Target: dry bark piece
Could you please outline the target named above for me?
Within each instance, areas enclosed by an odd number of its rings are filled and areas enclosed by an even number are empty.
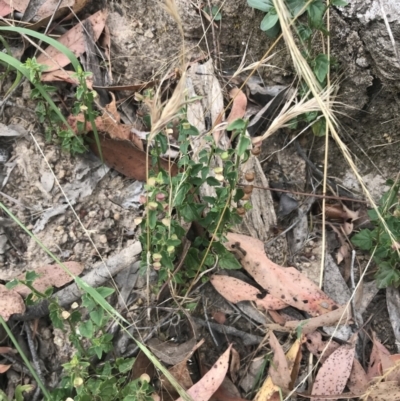
[[[213,275],[210,280],[211,283],[218,292],[226,299],[230,302],[235,303],[235,304],[242,301],[253,301],[260,307],[266,310],[276,310],[283,309],[289,305],[279,299],[275,298],[268,294],[261,299],[261,292],[255,287],[240,280],[233,277],[221,275]]]
[[[64,270],[64,268],[56,264],[41,266],[33,271],[40,276],[33,281],[33,287],[38,291],[43,293],[48,287],[61,287],[70,282],[73,281],[74,277]],[[84,267],[81,263],[71,261],[69,262],[64,262],[65,267],[75,276],[81,275]],[[25,297],[29,295],[32,291],[26,286],[22,284],[18,284],[13,290],[17,291],[21,296]],[[16,277],[20,280],[25,280],[25,273]]]
[[[10,316],[17,313],[19,314],[24,313],[25,309],[25,305],[23,300],[20,294],[13,290],[8,290],[5,286],[0,284],[0,316],[7,322]]]
[[[272,262],[265,254],[263,242],[257,239],[239,234],[233,233],[227,235],[228,242],[224,244],[229,250],[239,253],[239,257],[244,268],[265,290],[274,297],[280,299],[290,305],[307,312],[313,316],[318,316],[338,308],[338,305],[323,292],[320,288],[294,268],[284,268]]]

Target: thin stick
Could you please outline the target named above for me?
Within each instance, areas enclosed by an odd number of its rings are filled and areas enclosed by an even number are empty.
[[[278,192],[289,193],[297,195],[299,195],[324,199],[330,199],[337,200],[350,201],[354,202],[367,204],[369,202],[362,200],[361,200],[354,198],[342,197],[338,196],[320,195],[312,193],[307,193],[289,190],[279,189],[277,188],[265,187],[253,185],[253,188],[267,190]],[[244,187],[250,185],[248,184],[238,184],[238,186]]]

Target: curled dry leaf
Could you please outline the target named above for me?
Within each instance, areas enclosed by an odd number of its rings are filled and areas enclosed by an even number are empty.
[[[313,316],[318,316],[337,309],[338,305],[331,299],[316,285],[293,267],[285,268],[278,265],[269,260],[265,253],[262,241],[248,236],[234,233],[227,234],[228,241],[224,245],[230,250],[235,252],[240,259],[243,266],[248,273],[265,289],[274,297],[280,299],[290,305],[307,312]]]
[[[279,331],[290,332],[300,327],[303,334],[308,334],[315,331],[320,327],[325,326],[329,327],[338,325],[338,323],[342,325],[346,324],[349,320],[348,313],[346,310],[346,306],[342,306],[337,309],[331,312],[315,317],[306,320],[300,321],[288,321],[283,325],[269,324],[266,326],[273,330]]]
[[[341,346],[335,341],[323,341],[321,333],[317,331],[312,332],[306,335],[306,341],[305,343],[308,351],[318,358],[321,358],[319,363],[323,364],[328,357],[336,350]]]
[[[284,352],[279,342],[273,332],[271,330],[270,335],[270,345],[272,350],[274,354],[273,359],[269,371],[269,375],[271,376],[273,383],[280,387],[282,389],[288,389],[291,381],[291,377],[287,360]]]
[[[301,359],[301,341],[297,339],[287,353],[285,357],[288,363],[288,369],[290,373],[290,380],[289,389],[293,388],[295,381],[296,381]],[[274,383],[270,375],[270,373],[258,392],[255,397],[254,401],[279,401],[281,400],[279,391],[280,387]]]
[[[68,48],[78,57],[82,55],[86,50],[85,42],[86,40],[84,29],[84,23],[88,22],[92,25],[94,37],[92,39],[96,42],[104,28],[105,23],[107,16],[107,12],[104,10],[100,10],[72,28],[57,40]],[[39,63],[48,66],[46,72],[50,72],[64,67],[70,63],[69,58],[64,54],[52,46],[50,46],[45,49],[45,53],[40,54],[36,61]]]
[[[186,392],[195,400],[198,401],[208,401],[221,385],[225,377],[228,370],[229,360],[231,344],[224,353],[216,362],[210,370],[195,384]],[[184,401],[181,397],[175,401]]]
[[[245,94],[240,89],[235,87],[235,88],[231,89],[229,93],[231,99],[233,99],[233,102],[232,106],[231,111],[227,119],[227,123],[229,124],[236,120],[237,119],[241,119],[245,115],[247,103],[247,98]]]
[[[43,292],[50,287],[61,287],[70,282],[75,278],[69,274],[60,266],[56,264],[52,265],[47,265],[37,268],[34,272],[40,276],[33,282],[33,286],[38,292]],[[84,265],[77,262],[69,261],[71,262],[64,262],[65,267],[75,276],[81,275]],[[13,288],[16,292],[25,297],[31,293],[31,290],[23,284],[20,284]],[[20,281],[25,279],[25,274],[22,274],[17,277]]]
[[[350,376],[348,381],[347,386],[352,393],[358,396],[360,396],[364,394],[368,387],[368,380],[367,375],[364,369],[358,360],[354,359],[352,368]]]
[[[355,346],[345,344],[332,353],[319,370],[314,383],[312,391],[312,395],[337,395],[338,397],[342,394],[350,375],[353,363],[355,351]],[[314,398],[313,401],[324,401],[324,398]]]
[[[375,377],[379,377],[383,375],[382,368],[382,357],[390,358],[390,353],[378,339],[375,333],[373,333],[373,345],[371,353],[367,372],[367,376],[370,381]]]
[[[8,371],[12,365],[8,365],[0,364],[0,374],[2,374]]]
[[[162,342],[156,338],[155,338],[148,341],[148,345],[151,351],[163,362],[169,365],[176,365],[185,360],[191,354],[193,349],[196,344],[195,337],[186,342],[181,344],[179,344],[168,342]]]
[[[138,149],[143,151],[143,144],[140,138],[132,132],[131,126],[120,123],[120,115],[116,107],[115,96],[111,93],[112,100],[105,108],[103,115],[96,118],[95,123],[97,130],[108,134],[113,139],[127,140],[133,143]],[[83,113],[76,116],[72,115],[68,116],[68,123],[77,135],[79,134],[78,123],[84,123],[85,119]],[[86,125],[85,133],[89,132],[93,130],[91,123],[87,120]]]
[[[230,375],[233,381],[236,382],[238,373],[240,368],[240,356],[238,352],[237,352],[235,348],[232,348],[231,350],[232,354],[231,359],[229,370]]]
[[[0,316],[7,322],[11,315],[16,314],[21,314],[25,312],[25,305],[23,300],[20,294],[13,290],[8,290],[5,286],[0,284]]]
[[[147,161],[146,153],[135,146],[129,141],[125,141],[112,139],[106,136],[100,135],[99,138],[104,162],[110,167],[127,177],[141,181],[146,181],[146,165],[149,164],[148,171],[151,168],[150,163],[151,159],[149,156],[149,163]],[[162,168],[173,176],[177,174],[178,170],[176,164],[160,158],[159,162]],[[92,134],[88,134],[93,140],[90,146],[92,151],[98,156],[99,156],[97,145]],[[153,167],[157,170],[157,165]]]
[[[268,294],[261,299],[261,292],[255,287],[240,280],[233,277],[222,275],[213,275],[210,280],[215,289],[226,299],[230,302],[235,303],[243,301],[253,301],[260,307],[266,310],[276,310],[283,309],[289,305],[279,299],[275,298]]]

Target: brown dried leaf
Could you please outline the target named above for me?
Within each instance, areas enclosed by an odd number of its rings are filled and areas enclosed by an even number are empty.
[[[86,39],[83,27],[85,22],[88,21],[91,23],[95,37],[91,38],[96,42],[104,28],[105,23],[107,16],[107,12],[104,10],[100,10],[85,20],[75,26],[57,40],[67,47],[78,57],[86,51],[85,44]],[[69,64],[70,62],[69,58],[64,54],[53,47],[50,46],[45,49],[46,55],[44,53],[40,54],[36,61],[39,63],[48,66],[46,72],[57,70]]]
[[[227,234],[228,242],[224,244],[228,249],[239,253],[241,257],[241,262],[243,266],[256,281],[274,297],[282,300],[288,304],[306,312],[313,316],[318,316],[338,308],[338,305],[323,292],[320,288],[294,268],[284,268],[274,263],[268,259],[265,253],[263,244],[260,240],[240,234],[232,233]]]
[[[26,10],[30,2],[30,0],[2,0],[2,2],[9,6],[12,10],[14,10],[18,11],[22,13]]]
[[[139,150],[143,151],[143,143],[137,135],[131,132],[131,126],[120,123],[120,115],[116,107],[115,97],[111,92],[112,100],[105,108],[103,115],[96,118],[95,123],[97,130],[108,134],[113,139],[127,140],[133,143]],[[68,123],[77,135],[81,132],[78,127],[78,123],[85,123],[85,118],[83,114],[76,115],[78,116],[70,115],[68,118]],[[93,128],[90,121],[86,121],[85,133],[93,131]]]
[[[375,377],[379,377],[383,375],[382,366],[382,357],[386,356],[386,357],[390,358],[390,353],[377,338],[375,333],[373,333],[373,345],[370,357],[367,373],[368,380],[372,380]]]
[[[370,388],[366,392],[369,396],[367,401],[399,401],[400,397],[400,384],[397,382],[391,382],[380,382],[376,384],[372,384]]]
[[[7,16],[8,15],[12,12],[12,8],[6,1],[2,0],[0,0],[0,16],[3,17]]]
[[[40,292],[44,292],[47,288],[52,287],[61,287],[70,282],[73,281],[74,278],[69,275],[62,267],[56,264],[51,265],[46,265],[35,269],[35,272],[41,276],[33,282],[33,287]],[[73,275],[77,276],[82,273],[84,266],[83,264],[76,262],[71,261],[69,262],[65,262],[63,263],[67,268]],[[28,296],[32,292],[29,288],[22,284],[20,284],[13,288],[17,292],[24,297]],[[20,280],[25,280],[25,273],[16,277]]]
[[[196,344],[195,337],[186,342],[181,344],[179,344],[168,342],[161,342],[159,339],[155,338],[148,341],[148,345],[151,351],[163,362],[169,365],[176,365],[183,361],[187,359],[188,355],[191,355],[193,349]]]
[[[195,400],[198,401],[208,401],[221,385],[226,374],[228,370],[229,360],[231,344],[224,353],[217,361],[209,371],[195,384],[186,392]],[[181,397],[175,401],[184,401]]]
[[[341,346],[335,341],[323,341],[321,333],[317,331],[312,332],[306,335],[306,346],[309,352],[311,352],[315,357],[320,358],[320,363],[323,364],[328,357],[336,350]]]
[[[284,352],[279,342],[273,332],[271,330],[270,335],[270,345],[272,350],[274,354],[272,363],[269,370],[269,375],[271,376],[273,383],[280,387],[282,389],[288,389],[291,382],[291,377],[287,360]]]
[[[131,380],[135,380],[139,378],[143,374],[147,374],[152,380],[156,371],[154,365],[143,351],[139,351],[139,353],[135,359],[134,365],[133,365],[131,373]]]
[[[233,348],[231,349],[232,354],[231,359],[229,370],[230,376],[234,382],[236,382],[238,374],[240,367],[240,357],[239,353]]]
[[[352,345],[343,345],[332,353],[319,370],[314,383],[312,391],[312,395],[338,395],[338,399],[343,391],[350,375],[353,363],[355,351],[355,347]],[[313,401],[323,401],[323,398],[314,398]]]
[[[21,296],[16,291],[12,290],[8,290],[5,286],[0,284],[0,315],[6,322],[12,314],[21,314],[25,312],[25,305],[23,300]]]
[[[354,394],[360,396],[364,394],[368,387],[368,380],[367,375],[364,369],[358,360],[354,359],[352,368],[350,376],[347,385],[350,391]]]
[[[137,148],[129,141],[124,141],[112,139],[106,136],[100,135],[99,138],[104,162],[109,166],[127,177],[141,181],[146,181],[146,166],[147,162],[146,153]],[[177,165],[164,159],[159,159],[160,164],[164,170],[168,172],[173,176],[178,173]],[[91,150],[98,156],[99,156],[97,145],[92,134],[88,134],[93,140],[90,145]],[[149,169],[151,168],[150,163],[152,158],[149,158]],[[157,166],[153,167],[157,170]]]
[[[243,301],[253,301],[260,307],[266,310],[277,310],[282,309],[288,306],[286,303],[268,294],[261,299],[260,300],[261,293],[257,288],[240,280],[233,277],[222,275],[213,275],[210,280],[211,283],[218,292],[226,299],[230,302],[235,303]]]
[[[0,364],[0,374],[2,374],[8,371],[12,365],[8,365]]]
[[[227,123],[229,124],[237,119],[241,119],[245,115],[247,103],[247,98],[245,94],[238,88],[234,87],[236,88],[231,89],[229,93],[230,97],[233,101],[232,107],[229,115],[227,119]]]

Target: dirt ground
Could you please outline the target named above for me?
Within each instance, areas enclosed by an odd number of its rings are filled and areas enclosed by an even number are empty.
[[[34,112],[35,104],[24,95],[28,88],[24,86],[5,110],[1,122],[10,128],[15,125],[16,135],[0,138],[0,144],[8,153],[7,161],[1,165],[2,186],[0,196],[3,203],[60,259],[84,263],[86,273],[99,261],[98,252],[106,259],[116,255],[136,241],[139,233],[135,219],[143,214],[139,198],[144,191],[142,183],[127,178],[103,165],[94,155],[72,156],[62,151],[57,144],[46,142]],[[376,202],[385,189],[386,178],[395,178],[399,172],[400,126],[399,74],[400,64],[391,51],[390,39],[381,18],[367,17],[361,1],[354,1],[348,10],[334,8],[331,12],[331,46],[340,66],[338,101],[340,133]],[[107,21],[111,39],[111,54],[114,85],[140,84],[178,68],[182,41],[174,22],[158,4],[157,0],[140,0],[133,6],[130,0],[106,2],[109,13]],[[193,61],[209,53],[215,61],[216,75],[221,82],[244,61],[247,65],[260,59],[272,43],[259,28],[262,15],[249,7],[245,0],[223,3],[221,23],[204,33],[205,23],[193,1],[177,0],[185,37],[186,61]],[[205,337],[207,342],[199,356],[211,366],[233,337],[243,366],[247,366],[256,355],[257,342],[266,333],[260,327],[269,321],[263,314],[244,303],[239,309],[225,300],[207,283],[195,299],[202,300],[193,315],[193,320],[178,320],[150,332],[153,339],[170,340],[178,344],[188,342],[194,324],[200,337]],[[267,255],[275,262],[285,266],[294,266],[317,283],[321,248],[320,204],[317,200],[307,211],[306,198],[300,195],[294,197],[310,218],[305,220],[296,212],[282,214],[280,200],[273,196],[277,225],[265,228],[272,239],[266,246]],[[284,183],[288,189],[303,192],[310,188],[311,174],[306,162],[296,151],[289,132],[282,130],[264,142],[260,161],[269,183]],[[29,269],[33,269],[53,261],[33,239],[14,223],[2,225],[0,220],[0,281],[5,282]],[[64,334],[51,328],[48,322],[41,322],[39,329],[41,357],[50,371],[58,371],[72,354]],[[381,290],[375,296],[363,315],[366,330],[373,330],[389,350],[396,354],[398,348],[386,307],[385,291]],[[282,40],[272,51],[273,57],[257,73],[266,85],[290,85],[296,76]],[[360,186],[332,139],[329,154],[329,176],[359,199],[363,196]],[[145,289],[144,278],[134,274],[129,301],[130,311],[140,326],[157,326],[156,315],[149,319],[143,306]],[[298,140],[311,161],[322,170],[325,139],[306,134]],[[219,326],[211,336],[206,320],[217,322],[218,317],[239,331],[242,337],[226,333]],[[116,341],[122,354],[135,355],[137,350],[133,344],[121,345],[126,339],[123,334],[118,334]],[[340,245],[333,233],[329,238],[328,254],[334,258]],[[390,22],[396,42],[400,44],[400,24],[394,21],[393,11]],[[242,391],[249,392],[251,374],[241,371]],[[367,205],[348,201],[347,206],[365,215]],[[281,235],[297,218],[300,222],[297,231]],[[75,211],[70,208],[58,186],[63,188]],[[359,253],[360,266],[365,266],[367,255]],[[131,105],[128,100],[124,105],[127,116]],[[346,269],[340,264],[339,271],[345,277]],[[50,173],[49,165],[55,173],[58,183]],[[248,277],[237,272],[238,277],[248,281]],[[281,342],[288,340],[288,336],[282,335]],[[325,288],[329,291],[330,283],[326,281]],[[57,383],[58,377],[54,374],[53,383]],[[301,238],[301,247],[295,245]]]

